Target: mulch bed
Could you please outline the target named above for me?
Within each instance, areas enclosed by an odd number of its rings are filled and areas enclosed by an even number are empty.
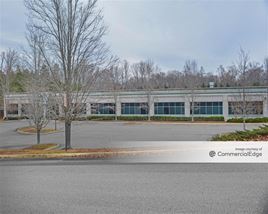
[[[255,141],[267,141],[268,143],[268,135],[264,136],[260,136],[251,140]]]
[[[23,127],[18,129],[18,130],[26,133],[30,133],[32,134],[36,133],[36,128],[34,127],[28,126],[30,127]],[[55,132],[55,129],[49,128],[43,128],[41,131],[41,133],[46,133]]]

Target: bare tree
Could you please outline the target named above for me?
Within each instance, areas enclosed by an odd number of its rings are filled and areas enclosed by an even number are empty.
[[[26,37],[28,44],[28,49],[24,51],[24,56],[23,61],[26,68],[32,73],[29,77],[24,83],[29,97],[27,106],[23,108],[24,113],[26,114],[30,121],[30,124],[35,127],[37,135],[37,144],[41,143],[40,142],[40,134],[42,129],[47,126],[50,119],[50,114],[52,109],[50,108],[48,92],[48,82],[49,80],[47,76],[46,77],[42,71],[45,62],[41,52],[40,47],[44,45],[44,38],[42,34],[38,31],[33,30],[30,25],[28,28],[28,33]]]
[[[8,49],[7,52],[2,52],[1,57],[1,69],[2,75],[1,85],[2,93],[9,93],[10,89],[10,77],[13,70],[15,70],[18,60],[19,59],[17,51],[10,49]]]
[[[267,86],[267,90],[266,88],[267,91],[266,96],[267,107],[268,105],[268,57],[266,57],[264,61],[264,72],[265,80],[266,78],[265,85]]]
[[[48,94],[47,93],[43,93],[39,91],[39,86],[37,86],[35,90],[30,91],[29,96],[29,102],[26,109],[27,116],[28,116],[30,120],[30,124],[35,127],[37,135],[37,144],[40,144],[40,134],[42,129],[46,127],[50,119],[51,107]],[[36,87],[30,87],[33,89]]]
[[[238,99],[237,102],[235,109],[233,109],[238,113],[236,114],[242,115],[243,123],[243,129],[246,130],[246,123],[247,111],[251,108],[247,106],[247,102],[246,85],[246,73],[248,69],[249,65],[249,55],[246,51],[241,48],[240,49],[238,55],[238,59],[235,65],[234,66],[240,78],[239,79],[239,85],[241,86],[241,90],[239,90],[238,96],[235,97]],[[238,110],[241,112],[237,112]],[[239,104],[239,108],[238,106]]]
[[[146,91],[147,96],[147,100],[148,116],[148,121],[152,120],[151,119],[151,115],[150,112],[152,108],[152,106],[151,106],[153,102],[152,97],[152,92],[153,88],[152,81],[152,76],[154,72],[158,72],[159,70],[159,69],[151,60],[147,60],[144,64],[141,64],[141,68],[142,67],[144,66],[145,74],[145,87],[144,87]]]
[[[265,83],[267,87],[268,85],[268,58],[267,56],[264,60],[264,69]]]
[[[189,89],[190,91],[190,96],[187,96],[188,99],[190,103],[190,108],[191,120],[193,123],[194,119],[194,111],[196,107],[195,104],[195,90],[197,87],[198,83],[198,79],[196,74],[198,73],[198,68],[196,60],[189,60],[185,62],[183,73],[184,73],[184,81],[185,87]]]
[[[115,112],[115,119],[116,121],[118,117],[116,109],[117,102],[119,94],[119,90],[121,89],[120,78],[122,78],[122,70],[119,69],[118,65],[113,65],[115,66],[112,66],[109,73],[110,75],[111,86],[110,89],[112,92],[114,100],[115,105],[114,106],[115,109],[113,109],[111,110]],[[113,108],[113,106],[112,106],[108,108]]]
[[[108,58],[108,50],[103,41],[103,36],[105,35],[106,29],[103,23],[103,17],[101,11],[97,9],[97,0],[87,0],[85,3],[81,0],[25,0],[25,4],[28,9],[30,20],[29,24],[31,25],[33,30],[42,32],[45,39],[45,45],[39,47],[44,58],[51,75],[54,91],[63,95],[61,99],[61,104],[64,112],[65,128],[65,150],[71,148],[71,125],[72,121],[76,115],[77,111],[85,102],[90,90],[98,75],[101,67],[108,66],[106,61],[111,62]],[[60,70],[55,70],[53,67],[54,64],[58,64]]]
[[[129,85],[130,73],[130,66],[127,60],[123,60],[125,61],[121,62],[121,65],[119,69],[121,70],[121,81],[122,89],[127,89]]]
[[[4,91],[4,81],[5,75],[4,77],[4,72],[3,67],[4,69],[5,56],[5,52],[2,52],[0,56],[0,107],[3,103],[3,99],[4,95],[3,97]]]
[[[142,106],[142,108],[146,108],[148,112],[148,120],[150,120],[151,119],[150,114],[152,99],[151,93],[153,88],[152,81],[152,75],[160,70],[151,60],[146,60],[148,61],[142,61],[138,63],[133,64],[131,68],[133,77],[134,79],[134,88],[142,89],[146,91],[147,102],[147,106]]]

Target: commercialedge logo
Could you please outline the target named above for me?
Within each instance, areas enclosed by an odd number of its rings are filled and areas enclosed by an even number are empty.
[[[216,152],[214,151],[210,151],[209,154],[210,157],[214,157],[216,154]]]
[[[224,152],[220,151],[216,152],[214,151],[210,151],[209,154],[210,157],[213,157],[217,155],[217,156],[222,157],[255,157],[257,158],[262,156],[262,152],[250,152],[252,151],[244,152]]]

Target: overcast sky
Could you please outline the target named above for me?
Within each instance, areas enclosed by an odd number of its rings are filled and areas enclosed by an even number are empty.
[[[219,65],[229,65],[235,61],[240,46],[249,52],[251,59],[259,62],[263,62],[264,57],[268,56],[268,0],[198,0],[194,1],[186,0],[103,0],[98,3],[103,10],[106,25],[109,27],[109,31],[105,39],[111,48],[111,51],[122,59],[126,59],[132,62],[148,59],[155,61],[164,71],[168,69],[177,69],[181,70],[185,61],[189,59],[196,59],[199,65],[204,66],[206,72],[214,72]],[[0,0],[0,52],[10,47],[18,49],[21,45],[26,45],[24,36],[25,34],[26,11],[22,0]]]

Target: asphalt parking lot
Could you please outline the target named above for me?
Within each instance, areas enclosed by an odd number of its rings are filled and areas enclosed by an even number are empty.
[[[90,148],[117,147],[132,147],[139,146],[137,142],[133,145],[132,141],[205,141],[210,139],[214,134],[229,132],[236,130],[242,130],[242,124],[236,124],[215,123],[207,124],[208,123],[200,124],[168,123],[140,123],[118,122],[101,122],[84,121],[80,122],[73,122],[72,129],[72,146],[76,148]],[[24,147],[30,145],[35,144],[36,140],[36,135],[23,135],[16,132],[16,128],[27,126],[29,125],[28,121],[6,121],[0,123],[0,148],[11,148]],[[59,133],[49,134],[42,134],[41,139],[41,143],[55,143],[64,144],[64,123],[58,123]],[[249,129],[256,128],[262,124],[246,124]],[[48,126],[53,128],[53,122]]]
[[[103,163],[99,161],[45,161],[0,161],[0,214],[49,213],[53,214],[68,213],[131,213],[157,214],[155,213],[212,214],[218,213],[225,214],[233,213],[238,214],[268,214],[268,164],[262,164],[111,164]]]

